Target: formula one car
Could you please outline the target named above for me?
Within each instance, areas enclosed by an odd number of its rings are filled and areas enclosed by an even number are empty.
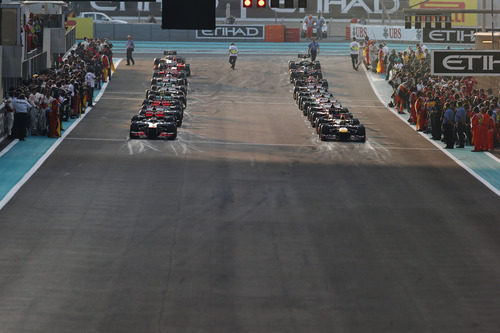
[[[183,110],[177,105],[168,104],[168,102],[163,102],[160,104],[156,101],[151,104],[144,105],[139,114],[147,117],[156,116],[157,114],[161,115],[174,117],[175,122],[177,127],[181,127],[183,120]]]
[[[156,70],[167,70],[173,68],[175,68],[180,71],[184,71],[186,76],[191,76],[190,64],[186,63],[185,59],[177,55],[176,51],[164,51],[165,58],[155,58],[153,68]]]
[[[329,123],[322,124],[319,130],[319,138],[323,141],[333,140],[342,141],[349,141],[366,142],[366,131],[364,126],[356,119],[344,120],[346,119],[336,119]]]
[[[176,139],[177,135],[177,127],[175,122],[175,118],[171,116],[154,116],[148,117],[144,115],[136,115],[132,118],[132,122],[130,126],[130,139],[165,139],[172,140]]]
[[[322,141],[334,140],[341,141],[351,141],[366,142],[366,132],[365,128],[353,114],[336,99],[332,93],[328,91],[329,86],[327,80],[323,78],[320,63],[307,60],[310,55],[304,54],[298,54],[298,60],[290,60],[288,64],[290,77],[290,82],[294,85],[293,90],[293,96],[299,109],[308,120]]]

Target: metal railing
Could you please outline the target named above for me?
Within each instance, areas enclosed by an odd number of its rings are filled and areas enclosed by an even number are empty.
[[[65,35],[66,39],[66,42],[65,47],[66,53],[76,42],[76,27],[72,27],[69,31],[67,31]]]
[[[39,73],[47,68],[47,54],[48,53],[44,52],[40,54],[38,54],[38,55],[28,59],[23,62],[22,66],[23,80],[27,80],[32,77],[34,73]]]

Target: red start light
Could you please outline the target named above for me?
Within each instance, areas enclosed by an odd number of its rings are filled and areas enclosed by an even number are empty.
[[[266,0],[258,0],[257,2],[257,6],[261,8],[264,7],[266,7]]]
[[[252,5],[252,0],[243,0],[243,6],[246,7],[251,7]]]

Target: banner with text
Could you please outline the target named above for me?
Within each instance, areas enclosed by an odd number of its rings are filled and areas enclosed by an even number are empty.
[[[403,19],[403,13],[402,9],[408,8],[408,1],[394,0],[311,0],[307,1],[307,8],[259,8],[255,7],[249,8],[243,8],[241,0],[214,0],[216,3],[216,18],[223,18],[227,16],[234,16],[237,20],[244,20],[256,18],[269,18],[267,19],[283,18],[304,19],[307,14],[318,15],[322,14],[326,19],[350,19],[354,18],[363,19],[380,19],[389,15],[392,19]],[[146,17],[151,15],[160,16],[161,14],[162,0],[157,0],[153,2],[119,1],[74,1],[70,2],[70,9],[76,17],[80,12],[92,11],[103,12],[111,16]]]
[[[425,1],[419,0],[410,0],[409,2],[410,8],[419,9],[437,9],[438,12],[440,9],[444,10],[473,9],[477,9],[478,0],[429,0]],[[478,25],[478,14],[472,14],[456,13],[452,15],[452,26],[472,27]]]
[[[500,50],[433,50],[431,53],[431,74],[435,75],[454,76],[500,76]]]
[[[438,43],[469,44],[475,44],[475,33],[481,31],[478,27],[471,28],[463,28],[441,29],[431,29],[423,28],[423,42],[431,44],[432,43]]]
[[[405,29],[404,26],[396,26],[374,25],[369,25],[351,24],[351,38],[356,36],[356,39],[364,39],[367,35],[370,40],[383,41],[407,41],[420,42],[422,39],[422,29]]]
[[[217,26],[215,30],[196,30],[196,39],[209,39],[234,40],[238,39],[257,40],[264,40],[265,32],[264,25],[221,25]]]

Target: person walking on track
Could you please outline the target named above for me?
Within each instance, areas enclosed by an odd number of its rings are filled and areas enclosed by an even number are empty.
[[[230,46],[228,51],[229,57],[229,62],[231,65],[231,69],[234,70],[239,51],[238,50],[233,41]]]
[[[135,66],[135,62],[132,56],[132,52],[134,51],[135,47],[135,45],[131,37],[131,35],[128,35],[127,40],[126,48],[127,64],[125,65],[129,66],[131,61],[133,66],[134,64]]]
[[[316,38],[312,37],[312,40],[308,47],[308,50],[311,57],[311,61],[315,62],[314,61],[316,60],[316,56],[320,54],[319,53],[320,49],[319,44],[315,39]]]
[[[350,51],[352,62],[353,69],[357,71],[358,69],[358,60],[359,54],[360,44],[357,42],[355,37],[353,37],[350,46]]]

